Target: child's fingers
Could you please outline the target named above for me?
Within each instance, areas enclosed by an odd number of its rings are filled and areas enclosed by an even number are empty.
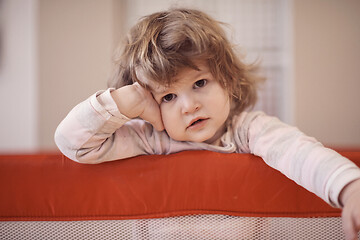
[[[358,239],[358,234],[360,230],[360,213],[359,211],[355,213],[352,213],[352,229],[353,239]],[[356,203],[359,204],[360,204],[360,203]]]
[[[149,106],[145,108],[144,112],[140,117],[145,120],[152,124],[156,130],[160,131],[164,130],[164,126],[163,125],[160,111],[159,107],[155,101],[153,99],[153,102],[149,103]]]
[[[345,235],[345,239],[350,240],[357,240],[358,238],[358,233],[360,229],[360,213],[358,204],[357,200],[356,202],[351,202],[347,205],[345,205],[345,206],[342,213],[342,217],[343,227]]]
[[[156,130],[160,131],[164,130],[164,128],[161,116],[160,111],[158,106],[150,107],[145,110],[143,114],[140,116],[142,119],[147,121],[153,125]],[[152,111],[150,111],[148,110],[152,109]]]
[[[143,112],[140,116],[142,119],[147,121],[153,125],[156,130],[160,131],[164,130],[163,122],[162,121],[161,114],[159,106],[155,100],[153,98],[151,94],[149,94],[146,107],[145,107]]]
[[[138,83],[137,82],[133,84],[142,97],[143,99],[142,103],[143,105],[143,109],[142,113],[140,113],[139,117],[146,121],[147,121],[153,125],[156,130],[160,131],[164,130],[164,127],[161,116],[160,108],[158,104],[151,93],[151,92],[144,88]]]
[[[342,218],[343,220],[343,228],[345,235],[345,239],[348,240],[352,240],[356,239],[355,230],[352,222],[350,217],[346,214],[345,216],[344,213]]]
[[[348,240],[357,240],[358,238],[357,239],[358,228],[351,219],[346,221],[343,221],[344,225],[343,226],[345,235],[345,239]]]

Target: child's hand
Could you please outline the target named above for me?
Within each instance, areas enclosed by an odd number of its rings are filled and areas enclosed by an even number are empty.
[[[150,92],[142,87],[137,83],[133,83],[135,84],[125,86],[116,90],[114,90],[111,94],[117,105],[120,112],[129,118],[134,118],[139,117],[148,122],[152,124],[156,130],[160,131],[164,130],[164,128],[158,103],[155,100]]]
[[[343,190],[340,196],[340,200],[344,206],[342,213],[342,221],[346,239],[350,240],[357,239],[357,234],[360,229],[360,179],[358,179],[346,186]]]

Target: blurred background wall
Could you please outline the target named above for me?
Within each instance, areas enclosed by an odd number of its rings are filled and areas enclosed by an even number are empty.
[[[104,89],[111,72],[111,60],[113,51],[126,31],[141,15],[173,6],[194,6],[203,9],[216,18],[234,25],[251,25],[250,33],[256,37],[258,18],[263,18],[262,14],[254,10],[251,2],[256,2],[258,7],[269,5],[266,0],[218,1],[171,1],[161,0],[149,1],[135,0],[0,0],[0,106],[1,110],[0,139],[0,152],[19,152],[45,150],[55,150],[53,135],[57,125],[75,105],[100,89]],[[276,98],[279,111],[265,110],[287,122],[297,126],[307,134],[315,137],[328,146],[351,148],[360,148],[360,55],[360,0],[277,0],[275,5],[267,6],[264,13],[279,24],[281,32],[276,34],[270,30],[268,34],[278,40],[278,46],[272,48],[281,48],[284,52],[276,59],[283,65],[283,70],[272,76],[284,79],[281,83],[267,90],[282,96]],[[248,35],[244,28],[235,28],[236,35],[241,37],[235,39],[241,45],[251,45],[252,40],[248,41],[240,35]],[[265,54],[263,61],[273,69],[278,69],[267,56],[272,54]],[[249,14],[253,22],[239,23],[241,15]],[[232,17],[227,16],[231,9]],[[222,7],[226,2],[229,7]]]

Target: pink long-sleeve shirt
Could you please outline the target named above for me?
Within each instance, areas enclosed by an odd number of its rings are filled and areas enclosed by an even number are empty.
[[[168,154],[188,150],[207,150],[225,153],[251,153],[261,157],[270,166],[278,170],[297,183],[314,193],[333,206],[340,207],[339,198],[340,192],[348,183],[360,178],[360,169],[353,163],[332,150],[325,147],[313,138],[305,135],[299,130],[261,112],[244,112],[234,117],[221,138],[222,147],[205,143],[185,142],[175,141],[169,137],[165,131],[160,132],[155,130],[152,125],[140,119],[129,119],[120,113],[110,93],[114,89],[109,89],[105,91],[100,91],[90,97],[73,108],[63,121],[59,125],[55,134],[55,142],[62,153],[72,160],[82,163],[98,163],[115,160],[146,154]]]

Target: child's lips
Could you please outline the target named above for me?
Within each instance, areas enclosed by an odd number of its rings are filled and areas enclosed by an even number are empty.
[[[196,118],[192,120],[186,128],[187,129],[195,129],[193,130],[200,128],[202,128],[206,123],[209,118],[208,118],[198,117],[200,118]]]

